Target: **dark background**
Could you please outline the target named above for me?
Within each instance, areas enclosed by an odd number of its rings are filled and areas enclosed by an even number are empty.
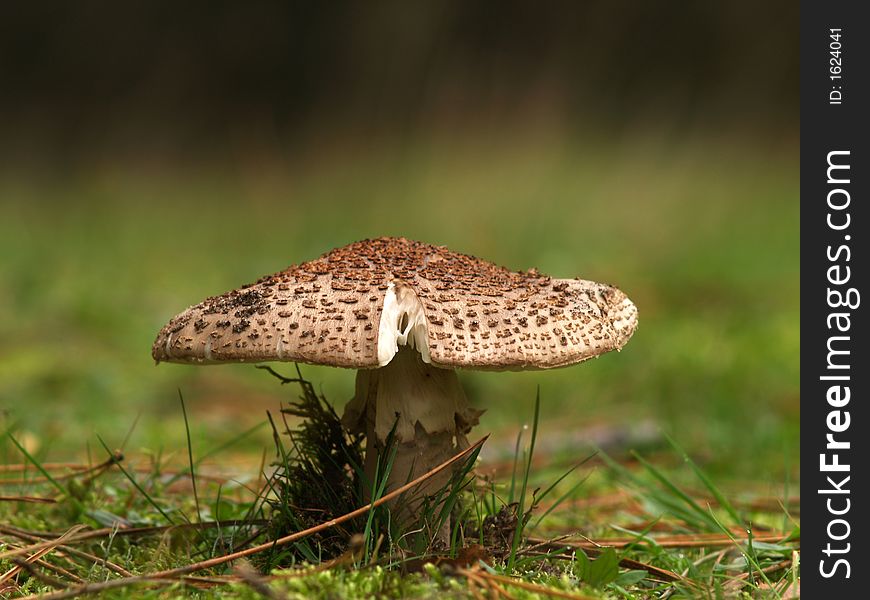
[[[252,2],[6,2],[0,10],[0,148],[4,164],[37,163],[64,171],[83,161],[154,158],[169,161],[238,160],[237,152],[254,151],[293,156],[335,139],[360,143],[381,136],[408,140],[434,130],[489,132],[531,123],[570,135],[630,136],[638,129],[654,126],[681,135],[699,130],[768,140],[795,135],[798,110],[798,5],[792,2],[627,2],[608,2]]]

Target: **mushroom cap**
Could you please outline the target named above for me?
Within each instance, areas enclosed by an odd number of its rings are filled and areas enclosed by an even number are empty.
[[[403,239],[387,237],[361,241],[333,250],[312,261],[296,265],[219,296],[211,297],[177,315],[160,331],[151,351],[155,361],[203,363],[285,361],[355,368],[376,368],[384,364],[383,346],[396,342],[382,339],[385,324],[401,331],[408,314],[388,311],[396,324],[380,323],[385,303],[397,289],[420,308],[414,322],[425,322],[416,342],[423,357],[437,367],[494,370],[544,369],[567,366],[624,346],[637,326],[637,310],[633,303],[616,287],[580,279],[554,279],[532,270],[517,273],[480,259],[437,246]]]

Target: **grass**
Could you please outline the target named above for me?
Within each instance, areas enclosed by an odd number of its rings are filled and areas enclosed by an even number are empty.
[[[483,449],[475,483],[448,493],[469,519],[507,527],[539,500],[508,562],[467,576],[401,574],[385,565],[334,568],[270,583],[282,592],[328,596],[366,587],[411,594],[475,594],[504,574],[566,590],[582,579],[609,579],[611,557],[597,564],[597,548],[577,538],[528,552],[530,539],[549,540],[574,531],[595,540],[617,534],[637,541],[615,550],[616,557],[683,574],[697,585],[629,581],[634,567],[624,567],[600,589],[580,583],[585,593],[626,598],[733,595],[738,576],[752,589],[784,585],[796,570],[792,544],[770,543],[770,531],[791,534],[800,513],[787,492],[797,486],[799,417],[799,238],[797,152],[791,147],[655,136],[582,144],[550,139],[426,140],[367,153],[187,170],[107,165],[60,177],[0,173],[0,338],[15,341],[0,350],[0,431],[12,433],[0,442],[3,465],[27,468],[5,475],[28,483],[5,486],[0,495],[49,497],[59,502],[0,501],[0,525],[58,534],[79,523],[102,527],[109,523],[175,528],[142,535],[122,534],[82,543],[93,556],[111,555],[133,573],[145,573],[233,550],[255,531],[227,525],[273,509],[254,501],[273,434],[264,415],[286,401],[286,390],[248,365],[202,368],[152,364],[148,351],[154,335],[167,318],[189,304],[355,239],[379,235],[401,235],[436,242],[513,267],[614,282],[640,307],[640,329],[624,351],[571,369],[533,373],[461,373],[468,395],[485,413],[482,430],[494,434]],[[352,372],[305,366],[305,375],[339,409],[353,388]],[[534,452],[513,443],[532,411],[538,386],[542,400]],[[366,557],[383,556],[388,547],[378,546],[375,520],[358,530],[369,533]],[[84,562],[73,570],[91,581],[119,574]],[[253,597],[253,587],[242,579],[218,593]],[[107,465],[87,474],[52,464]],[[118,589],[116,597],[173,592]],[[107,463],[106,453],[122,447],[125,460]],[[301,560],[321,560],[315,544]],[[713,545],[685,547],[688,537]],[[533,592],[509,588],[514,598]],[[26,541],[4,534],[7,544]],[[218,524],[195,528],[199,519]]]
[[[308,417],[297,428],[276,434],[275,470],[256,486],[236,486],[224,477],[193,478],[196,461],[191,450],[187,479],[162,464],[127,465],[115,454],[99,469],[41,464],[9,434],[24,459],[17,468],[6,467],[0,485],[16,493],[0,501],[0,583],[11,598],[67,590],[71,593],[101,593],[108,597],[186,596],[257,597],[428,597],[446,594],[453,597],[572,597],[576,598],[735,597],[744,592],[760,598],[780,598],[795,581],[799,528],[783,533],[771,525],[782,517],[780,509],[748,510],[731,503],[700,468],[677,449],[706,493],[706,500],[696,497],[644,457],[621,463],[602,452],[558,477],[552,468],[533,470],[541,398],[536,399],[528,448],[517,447],[510,482],[473,475],[479,448],[472,448],[441,498],[431,504],[440,510],[423,511],[424,531],[438,532],[445,511],[454,515],[450,548],[414,544],[392,525],[381,478],[376,477],[370,505],[359,490],[352,503],[334,494],[359,481],[357,459],[358,442],[336,427],[326,438],[325,448],[351,444],[336,454],[311,445],[338,416],[302,377],[282,380],[299,384],[303,393],[285,409]],[[561,517],[578,513],[572,501],[601,499],[623,486],[632,493],[579,528],[558,523]],[[551,492],[564,491],[533,527],[531,518]],[[314,481],[334,467],[346,475]],[[256,571],[237,559],[249,554],[260,569]],[[337,514],[355,504],[362,506],[353,515]],[[578,477],[584,488],[581,496],[570,476]],[[597,464],[603,473],[579,473]],[[321,501],[312,498],[312,484]],[[186,516],[197,509],[197,520]]]

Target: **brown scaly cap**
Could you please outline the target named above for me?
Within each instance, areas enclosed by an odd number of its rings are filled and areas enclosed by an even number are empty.
[[[552,279],[535,271],[514,272],[482,260],[435,246],[399,238],[377,238],[335,249],[315,260],[295,266],[228,293],[209,298],[176,316],[159,332],[151,353],[156,361],[209,363],[243,361],[291,361],[354,368],[377,368],[384,363],[378,359],[381,312],[390,294],[411,297],[425,319],[424,334],[431,363],[439,367],[497,370],[543,369],[570,365],[624,346],[637,326],[637,309],[620,290],[607,285],[579,279]],[[402,315],[393,328],[401,327]]]

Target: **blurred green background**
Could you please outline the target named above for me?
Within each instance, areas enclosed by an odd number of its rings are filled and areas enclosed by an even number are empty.
[[[5,81],[0,103],[0,404],[3,424],[45,457],[70,460],[97,446],[95,433],[117,446],[136,422],[128,448],[182,452],[185,437],[177,390],[184,392],[197,447],[204,450],[258,423],[293,393],[250,365],[203,367],[152,364],[149,349],[159,327],[186,306],[352,241],[386,234],[441,244],[509,267],[604,281],[624,289],[640,308],[640,328],[624,351],[570,369],[530,373],[462,373],[472,402],[487,409],[481,429],[511,436],[530,418],[537,385],[541,388],[543,434],[556,437],[593,426],[621,430],[650,422],[668,433],[721,477],[779,484],[799,467],[799,236],[797,7],[790,3],[548,3],[544,6],[453,2],[317,4],[89,3],[62,5],[37,3],[3,8],[0,66]],[[353,371],[302,367],[329,399],[341,406],[352,392]],[[263,428],[240,447],[254,455],[271,442]]]

